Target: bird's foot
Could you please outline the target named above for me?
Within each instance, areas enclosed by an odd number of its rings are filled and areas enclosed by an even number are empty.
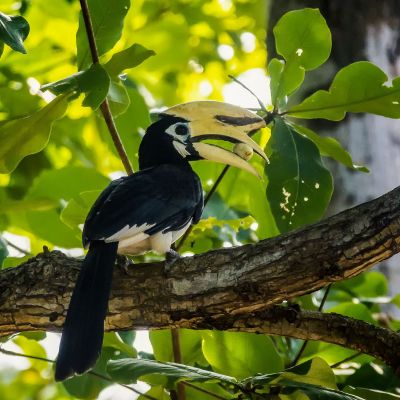
[[[177,260],[181,258],[180,254],[177,251],[170,249],[165,255],[164,272],[165,276],[168,276],[170,272],[172,266]]]
[[[118,254],[117,255],[116,262],[118,267],[127,275],[128,273],[128,267],[129,267],[134,264],[132,260],[128,257],[124,255]]]

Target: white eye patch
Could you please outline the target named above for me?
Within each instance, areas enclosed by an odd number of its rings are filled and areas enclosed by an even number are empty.
[[[178,122],[168,127],[165,132],[171,136],[179,141],[184,142],[188,139],[187,138],[190,134],[190,132],[189,123],[182,122]]]

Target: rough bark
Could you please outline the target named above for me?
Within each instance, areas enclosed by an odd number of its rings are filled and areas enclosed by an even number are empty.
[[[398,340],[397,335],[385,330],[377,331],[354,327],[353,323],[339,322],[335,329],[327,322],[302,323],[304,314],[300,314],[299,320],[271,311],[264,311],[268,307],[321,288],[332,282],[354,276],[398,252],[400,241],[400,187],[379,198],[349,210],[306,228],[252,245],[214,251],[177,261],[166,277],[161,263],[135,265],[127,272],[116,268],[106,328],[115,330],[170,327],[211,328],[246,330],[328,341],[364,351],[384,359],[393,366],[386,354],[391,353],[399,361],[400,343],[387,338],[392,337]],[[59,251],[40,253],[19,267],[4,270],[0,274],[0,335],[7,335],[18,331],[37,330],[60,331],[72,290],[80,265],[80,261],[66,256]],[[391,351],[380,347],[380,352],[372,349],[376,346],[371,338],[371,334],[381,343],[391,346]],[[360,333],[364,339],[357,337],[354,332]]]

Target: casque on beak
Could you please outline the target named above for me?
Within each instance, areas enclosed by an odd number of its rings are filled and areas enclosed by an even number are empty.
[[[238,106],[216,101],[195,101],[174,106],[162,112],[162,115],[168,115],[182,118],[190,122],[191,138],[194,149],[197,151],[201,158],[238,167],[251,173],[259,177],[257,171],[246,161],[234,153],[215,145],[200,142],[207,139],[218,139],[236,143],[243,143],[251,147],[259,156],[268,161],[268,159],[261,147],[248,135],[253,132],[266,126],[265,121],[257,115],[249,111]]]

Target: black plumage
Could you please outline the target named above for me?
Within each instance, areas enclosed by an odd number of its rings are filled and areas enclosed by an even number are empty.
[[[179,154],[173,144],[174,138],[164,131],[177,123],[188,123],[181,118],[165,117],[150,126],[142,141],[139,152],[140,170],[132,175],[115,180],[101,193],[89,213],[85,222],[83,233],[83,244],[90,247],[81,269],[68,310],[56,365],[55,380],[64,380],[74,375],[83,373],[93,367],[101,351],[105,318],[112,277],[112,268],[115,261],[118,249],[122,242],[137,237],[143,238],[142,242],[156,235],[180,231],[199,221],[203,208],[203,195],[200,179],[193,171],[186,158]],[[182,136],[182,143],[190,147],[188,132],[180,124],[176,134]],[[193,148],[190,159],[198,158]],[[128,254],[132,247],[127,246],[123,252]],[[150,250],[151,243],[146,243],[145,250]],[[186,131],[186,143],[183,136]]]

